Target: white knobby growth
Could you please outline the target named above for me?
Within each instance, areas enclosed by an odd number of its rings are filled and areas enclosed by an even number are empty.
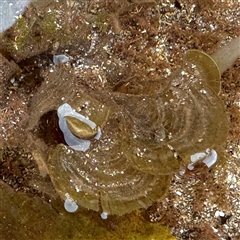
[[[107,220],[108,214],[107,212],[106,212],[102,212],[101,214],[101,218],[105,220],[106,218]]]
[[[77,203],[69,196],[69,194],[64,195],[66,196],[65,202],[64,203],[64,207],[66,211],[72,213],[76,211],[77,211],[78,207]]]
[[[59,63],[63,63],[61,64],[68,62],[69,61],[69,57],[67,57],[67,56],[63,54],[58,54],[60,55],[54,55],[53,57],[53,61],[55,65],[58,65]]]

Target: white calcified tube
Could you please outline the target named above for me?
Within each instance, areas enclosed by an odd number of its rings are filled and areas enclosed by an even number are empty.
[[[191,170],[193,170],[196,163],[198,163],[200,161],[204,163],[209,168],[214,164],[216,163],[218,155],[216,151],[213,149],[208,149],[210,148],[206,149],[206,152],[202,152],[196,153],[190,156],[191,161],[192,163],[188,165],[188,169]]]
[[[217,160],[217,158],[218,156],[216,151],[213,149],[208,149],[205,151],[209,154],[204,158],[203,163],[205,163],[209,169],[213,164],[215,164]]]
[[[64,135],[65,142],[72,148],[78,151],[85,151],[89,149],[91,142],[88,140],[80,139],[73,135],[69,129],[68,128],[65,116],[69,116],[74,117],[85,123],[91,127],[93,130],[96,126],[96,124],[82,115],[74,111],[69,104],[65,103],[58,108],[59,126]],[[98,132],[96,136],[95,135],[95,139],[99,139],[101,135],[101,130],[102,129],[98,128]]]
[[[211,57],[216,63],[218,67],[221,74],[231,67],[240,55],[240,36],[232,40],[224,46],[211,55]]]

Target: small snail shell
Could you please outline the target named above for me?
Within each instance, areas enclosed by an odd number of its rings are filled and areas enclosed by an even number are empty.
[[[70,116],[65,116],[65,117],[67,124],[68,127],[72,134],[73,134],[77,137],[81,139],[90,139],[94,137],[98,132],[98,131],[97,127],[93,128],[92,129],[89,125],[82,121],[74,117]]]
[[[72,148],[78,151],[85,151],[90,147],[90,143],[92,143],[88,140],[82,139],[75,136],[77,132],[81,132],[84,137],[84,133],[89,136],[89,128],[93,129],[92,130],[97,128],[97,133],[98,134],[93,134],[95,135],[95,139],[99,139],[101,135],[101,131],[99,127],[98,128],[97,127],[95,123],[90,120],[86,118],[82,115],[74,111],[73,110],[69,104],[65,103],[58,108],[59,126],[62,131],[64,135],[64,138],[67,144]],[[80,125],[83,126],[83,130],[77,130],[77,126],[80,127]],[[74,124],[77,120],[79,124]],[[71,126],[69,130],[69,125]],[[68,117],[67,119],[65,118]],[[68,118],[68,123],[67,121]]]

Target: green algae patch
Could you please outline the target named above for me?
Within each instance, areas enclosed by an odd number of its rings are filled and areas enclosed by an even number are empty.
[[[0,231],[2,240],[20,240],[25,239],[54,240],[56,239],[61,240],[76,239],[93,240],[97,239],[102,240],[115,239],[136,240],[169,240],[174,239],[167,228],[160,225],[147,222],[143,217],[141,211],[137,211],[123,216],[110,216],[105,220],[101,219],[100,214],[96,212],[80,209],[75,214],[68,213],[63,209],[63,204],[59,199],[51,201],[51,204],[44,201],[38,197],[30,197],[23,193],[14,192],[11,188],[2,182],[0,182]]]
[[[24,48],[26,43],[28,40],[31,33],[31,28],[30,28],[28,20],[24,17],[20,16],[14,27],[15,31],[11,34],[15,35],[14,39],[10,40],[8,44],[8,49],[14,51],[23,51]]]
[[[103,220],[94,212],[88,212],[84,211],[80,213],[69,214],[71,213],[64,213],[64,220],[65,218],[64,226],[61,221],[50,231],[45,233],[45,239],[53,239],[57,236],[58,239],[81,239],[92,240],[96,239],[103,240],[113,239],[138,240],[166,240],[175,239],[169,232],[167,228],[157,224],[153,224],[146,222],[146,220],[138,216],[138,214],[134,213],[120,217],[110,216],[107,220]]]
[[[70,6],[66,1],[57,1],[59,2],[48,0],[47,2],[41,0],[29,5],[29,6],[23,14],[18,17],[18,19],[14,25],[3,33],[1,38],[1,48],[5,51],[17,62],[37,55],[49,50],[49,51],[54,50],[55,51],[60,47],[70,44],[73,42],[88,42],[86,37],[90,30],[90,26],[79,20],[79,15],[72,16],[72,13],[75,8],[74,6]],[[46,2],[47,6],[40,2]]]
[[[22,193],[16,193],[8,186],[1,181],[0,182],[0,234],[2,240],[6,240],[13,239],[11,240],[32,239],[41,239],[41,232],[47,231],[50,224],[52,222],[57,218],[57,213],[53,211],[50,205],[44,202],[39,198],[31,198],[26,195]]]
[[[55,21],[56,21],[56,13],[54,12],[49,12],[51,13],[46,13],[42,22],[40,22],[39,26],[41,29],[43,33],[48,34],[56,34],[56,32],[58,29],[57,25]]]

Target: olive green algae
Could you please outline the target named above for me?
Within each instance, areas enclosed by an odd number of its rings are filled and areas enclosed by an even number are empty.
[[[146,220],[145,220],[140,211],[133,212],[132,214],[126,215],[121,217],[111,216],[106,220],[102,220],[99,214],[95,212],[83,209],[79,209],[77,213],[74,214],[68,213],[64,210],[62,202],[58,200],[48,203],[37,197],[30,197],[23,193],[14,192],[11,188],[2,182],[0,182],[0,234],[2,240],[21,240],[32,239],[47,240],[56,239],[60,240],[75,239],[83,239],[87,240],[96,239],[102,240],[115,239],[123,239],[130,240],[134,239],[143,240],[153,239],[160,240],[167,240],[175,239],[171,235],[166,227],[161,226],[158,224],[152,224]]]

